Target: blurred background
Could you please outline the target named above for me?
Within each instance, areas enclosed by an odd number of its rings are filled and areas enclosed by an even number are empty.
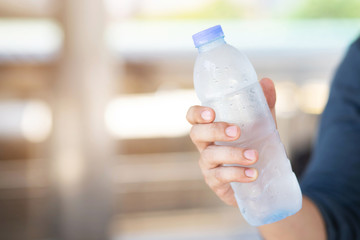
[[[259,78],[270,77],[275,81],[277,92],[277,114],[279,131],[298,178],[308,162],[320,115],[327,100],[331,78],[348,45],[357,37],[360,31],[360,2],[356,0],[220,0],[166,0],[0,0],[0,239],[11,240],[22,239],[87,239],[137,240],[164,239],[258,239],[256,230],[245,223],[237,209],[225,206],[206,186],[197,164],[199,155],[188,137],[190,126],[185,119],[188,107],[199,103],[193,90],[192,71],[197,52],[192,43],[191,34],[220,23],[226,35],[225,40],[241,50],[251,59]]]

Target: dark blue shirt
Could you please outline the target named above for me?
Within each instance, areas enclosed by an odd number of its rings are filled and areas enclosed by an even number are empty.
[[[350,46],[345,57],[339,67],[332,83],[328,102],[321,119],[318,137],[310,163],[302,179],[301,184],[303,194],[309,197],[318,207],[325,221],[328,239],[333,240],[348,240],[360,239],[360,38]]]

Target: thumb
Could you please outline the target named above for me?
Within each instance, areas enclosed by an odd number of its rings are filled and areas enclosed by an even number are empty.
[[[275,122],[276,123],[275,105],[276,101],[276,93],[274,84],[272,80],[268,78],[264,78],[260,80],[260,84],[262,88],[266,99],[271,112]]]

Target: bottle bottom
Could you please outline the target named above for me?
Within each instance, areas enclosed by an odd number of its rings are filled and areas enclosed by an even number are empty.
[[[299,210],[292,211],[286,210],[277,210],[277,211],[272,213],[272,215],[270,215],[267,217],[261,220],[260,222],[252,224],[250,222],[250,225],[255,226],[255,227],[267,224],[270,224],[284,219],[292,215],[293,215],[299,211]]]
[[[257,227],[262,225],[269,224],[282,220],[298,212],[302,207],[302,202],[301,200],[297,202],[297,207],[292,209],[287,209],[279,208],[273,209],[265,214],[260,214],[261,216],[254,217],[254,215],[252,214],[247,214],[245,210],[246,209],[243,209],[239,208],[241,213],[247,222],[252,226]],[[236,194],[235,197],[237,199]]]
[[[268,224],[279,221],[298,212],[298,210],[294,211],[282,210],[278,210],[275,212],[270,216],[264,219],[263,220],[261,225]]]

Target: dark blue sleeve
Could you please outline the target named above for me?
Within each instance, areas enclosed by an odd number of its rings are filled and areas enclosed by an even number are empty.
[[[318,137],[310,163],[301,181],[301,187],[304,195],[308,196],[318,207],[325,221],[328,239],[334,240],[353,239],[360,239],[360,38],[351,45],[345,57],[339,67],[332,83],[328,102],[321,119]]]

